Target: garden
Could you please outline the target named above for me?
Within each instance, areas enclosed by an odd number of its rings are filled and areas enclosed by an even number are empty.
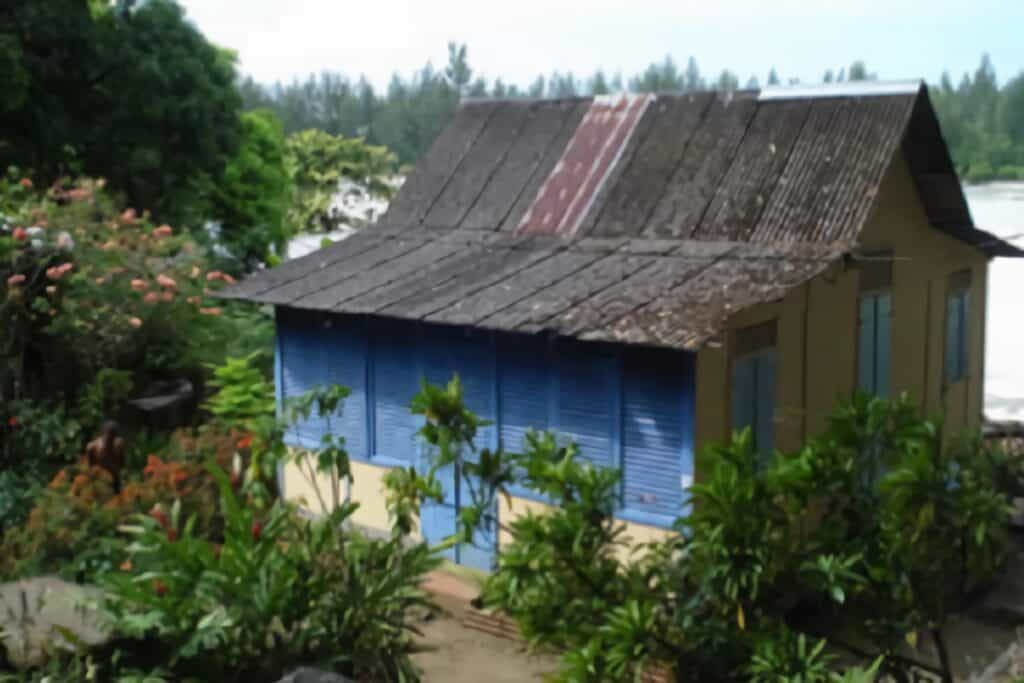
[[[970,435],[945,439],[940,423],[922,416],[904,397],[888,401],[860,396],[836,408],[825,433],[793,453],[758,458],[745,432],[700,454],[704,480],[692,488],[692,510],[677,521],[678,535],[628,552],[624,526],[614,518],[620,473],[591,466],[574,445],[544,431],[531,434],[523,453],[474,449],[474,436],[484,424],[465,404],[457,377],[445,386],[424,385],[408,407],[423,419],[419,436],[434,456],[428,469],[393,469],[386,478],[391,534],[370,538],[349,521],[357,505],[341,496],[351,473],[343,439],[328,436],[311,457],[285,447],[286,432],[313,413],[326,418],[344,409],[347,388],[327,385],[276,411],[272,375],[270,313],[216,300],[214,293],[235,280],[194,236],[120,205],[101,180],[64,178],[43,189],[13,171],[0,182],[0,322],[5,330],[0,385],[4,422],[0,440],[0,579],[55,577],[83,586],[83,599],[109,637],[93,644],[58,626],[38,657],[21,657],[19,633],[4,633],[3,681],[274,681],[301,666],[336,672],[356,681],[417,681],[422,626],[440,607],[422,585],[450,544],[471,542],[481,525],[494,526],[495,499],[523,486],[554,506],[547,514],[528,514],[501,528],[509,537],[478,601],[511,617],[532,649],[558,657],[557,681],[627,681],[656,666],[677,681],[911,681],[922,675],[952,681],[947,625],[998,580],[1007,558],[1010,500],[1022,490],[1018,460]],[[437,470],[454,465],[477,503],[462,509],[457,535],[431,548],[414,535],[421,504],[441,496]],[[315,518],[279,495],[275,472],[285,462],[305,467],[328,514]],[[167,385],[192,387],[184,407],[162,414],[137,409]],[[115,462],[82,455],[94,451],[119,453]]]

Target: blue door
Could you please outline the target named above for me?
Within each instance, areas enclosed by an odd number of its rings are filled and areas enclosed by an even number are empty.
[[[433,384],[444,386],[457,373],[461,381],[467,406],[483,419],[493,422],[495,418],[495,357],[490,335],[453,328],[425,327],[421,330],[420,344],[423,376]],[[473,503],[470,486],[453,465],[445,468],[437,474],[444,491],[444,502],[425,505],[421,517],[423,535],[429,543],[436,543],[456,533],[459,508]],[[447,557],[454,562],[484,570],[492,569],[496,552],[496,534],[492,522],[489,527],[477,532],[472,542],[448,550]],[[493,424],[479,430],[475,442],[477,449],[492,448],[496,445],[496,432]],[[474,454],[464,454],[467,459],[473,458]]]

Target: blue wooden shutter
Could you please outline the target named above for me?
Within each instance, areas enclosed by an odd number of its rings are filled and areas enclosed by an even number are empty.
[[[350,393],[341,406],[339,413],[330,417],[330,428],[333,433],[344,437],[346,449],[353,458],[367,458],[369,454],[369,444],[367,418],[367,349],[366,326],[362,321],[348,318],[339,318],[331,320],[331,327],[325,331],[328,343],[326,384],[337,384],[347,387]]]
[[[755,445],[759,453],[766,456],[771,454],[774,448],[775,424],[776,363],[776,355],[773,348],[759,353],[756,359],[756,398],[755,414],[756,418],[755,439]]]
[[[550,428],[549,418],[551,405],[552,371],[547,340],[531,337],[508,336],[500,338],[498,352],[499,393],[501,441],[503,448],[509,452],[522,453],[526,448],[525,435],[530,428],[541,432]]]
[[[693,389],[692,360],[688,353],[629,352],[624,358],[622,373],[623,505],[626,510],[664,517],[667,523],[681,514],[684,499],[683,478],[692,481],[692,418],[689,414]]]
[[[892,312],[892,295],[890,291],[877,295],[876,316],[876,371],[875,392],[877,396],[888,397],[890,389],[890,372]]]
[[[865,294],[860,297],[859,308],[858,365],[858,388],[862,391],[869,393],[874,393],[876,385],[876,320],[877,312],[875,295]]]
[[[613,451],[613,436],[618,420],[613,418],[613,404],[617,402],[619,390],[617,383],[617,366],[615,356],[602,348],[591,345],[565,342],[560,346],[557,356],[558,382],[558,421],[557,430],[566,440],[575,442],[579,447],[581,456],[600,466],[617,466]]]
[[[756,359],[752,356],[747,356],[734,359],[732,366],[731,401],[732,427],[733,431],[739,431],[747,427],[754,428],[755,417]]]
[[[371,327],[370,347],[372,390],[374,401],[374,455],[404,463],[414,464],[418,448],[417,435],[418,426],[414,415],[410,411],[410,402],[419,389],[417,361],[417,340],[410,325],[377,321]]]
[[[305,394],[315,386],[324,382],[325,368],[324,341],[315,323],[315,318],[310,314],[288,311],[279,317],[276,333],[280,336],[282,387],[282,397],[286,408],[292,400]],[[289,427],[285,439],[291,445],[312,448],[317,447],[326,429],[325,421],[312,414],[309,418]]]

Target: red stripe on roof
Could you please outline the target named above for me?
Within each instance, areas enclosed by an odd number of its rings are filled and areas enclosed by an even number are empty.
[[[646,107],[655,98],[651,95],[618,95],[595,97],[587,113],[581,121],[560,159],[541,187],[529,210],[525,213],[517,229],[520,234],[574,234],[589,210],[606,179],[620,158]]]

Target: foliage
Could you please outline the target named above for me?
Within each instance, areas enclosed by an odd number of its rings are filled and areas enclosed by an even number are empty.
[[[292,234],[307,232],[329,232],[343,223],[360,225],[366,221],[366,217],[349,215],[333,204],[340,190],[390,198],[394,188],[388,181],[396,169],[395,157],[387,148],[368,144],[361,138],[347,138],[333,135],[320,130],[304,130],[290,135],[286,142],[286,161],[289,174],[295,187],[296,195],[288,210],[287,223]]]
[[[289,234],[285,224],[285,216],[292,193],[292,181],[288,176],[285,160],[285,138],[280,121],[268,110],[244,112],[241,117],[241,140],[237,154],[229,163],[213,189],[212,210],[219,223],[218,238],[221,244],[240,262],[248,268],[266,259],[270,249],[282,254]]]
[[[225,363],[213,369],[213,378],[209,384],[218,391],[204,404],[207,410],[226,427],[247,430],[253,429],[255,421],[273,416],[275,408],[274,387],[265,374],[253,366],[258,354],[253,354],[244,358],[228,358]]]
[[[445,388],[424,386],[412,405],[427,421],[420,433],[432,455],[426,483],[439,466],[454,466],[471,494],[453,542],[471,542],[474,528],[493,523],[493,496],[509,494],[512,483],[524,486],[555,506],[543,514],[527,513],[503,528],[513,539],[502,547],[497,570],[484,588],[483,601],[512,615],[534,646],[564,650],[562,678],[575,681],[626,680],[656,662],[672,665],[677,680],[827,681],[872,679],[871,669],[836,673],[832,651],[858,645],[853,652],[879,658],[874,667],[903,682],[913,668],[930,670],[952,680],[942,627],[994,578],[1005,560],[1008,508],[1006,493],[998,488],[1004,466],[973,438],[944,443],[940,425],[920,417],[905,397],[892,402],[860,395],[834,412],[827,431],[795,453],[779,454],[769,463],[758,462],[748,431],[704,454],[705,480],[691,488],[691,512],[676,523],[681,533],[630,554],[623,525],[613,519],[618,502],[618,474],[578,460],[576,448],[549,434],[530,434],[524,454],[475,450],[472,440],[481,421],[465,407],[457,378]],[[918,630],[930,636],[941,656],[939,669],[901,654],[906,642],[915,642]],[[415,469],[402,476],[406,489],[414,489]]]
[[[240,501],[235,480],[213,465],[208,468],[218,482],[224,531],[219,535],[203,533],[195,515],[187,516],[181,504],[140,517],[138,524],[127,529],[136,539],[129,547],[131,559],[120,571],[103,575],[108,598],[105,607],[117,632],[136,642],[128,648],[134,667],[162,667],[178,678],[193,676],[226,681],[273,681],[299,664],[317,666],[372,680],[414,681],[419,679],[409,657],[417,648],[412,638],[414,618],[435,608],[420,587],[424,574],[440,564],[436,554],[423,544],[410,544],[402,532],[374,541],[346,528],[357,505],[343,502],[336,495],[320,521],[304,520],[279,500],[268,506],[251,495]],[[289,409],[289,420],[307,419],[312,409],[325,416],[337,411],[348,391],[341,386],[315,390]],[[350,476],[342,443],[326,443],[311,468],[335,481]],[[286,457],[280,439],[283,428],[257,435],[244,445],[256,457]]]
[[[173,0],[152,0],[142,3],[89,3],[78,0],[7,3],[0,11],[0,60],[11,72],[12,95],[0,108],[0,168],[15,164],[29,167],[37,184],[49,184],[63,175],[81,173],[105,177],[133,205],[148,208],[163,221],[195,224],[205,205],[210,181],[219,177],[238,146],[240,98],[235,88],[234,56],[208,42]]]

